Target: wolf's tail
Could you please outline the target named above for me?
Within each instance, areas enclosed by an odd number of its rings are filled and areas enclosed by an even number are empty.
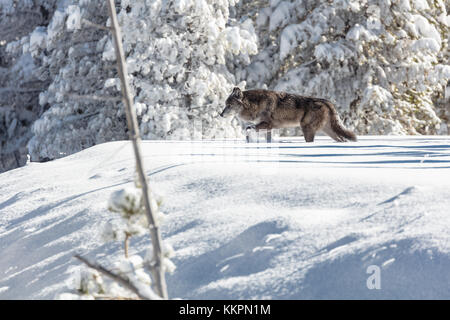
[[[355,134],[351,131],[345,128],[342,124],[338,114],[335,108],[331,103],[327,103],[327,107],[328,107],[330,111],[329,115],[330,117],[330,124],[331,128],[337,136],[341,141],[346,141],[348,140],[353,141],[357,141],[357,138]]]

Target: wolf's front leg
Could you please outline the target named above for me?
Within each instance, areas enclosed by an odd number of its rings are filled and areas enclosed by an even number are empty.
[[[272,126],[270,123],[266,122],[261,122],[255,126],[255,130],[258,131],[262,129],[265,129],[266,131],[266,141],[269,143],[273,142],[272,141],[272,136],[271,134]]]
[[[250,136],[251,132],[251,130],[254,130],[255,129],[255,125],[253,124],[246,124],[245,126],[246,142],[249,143],[251,142]]]

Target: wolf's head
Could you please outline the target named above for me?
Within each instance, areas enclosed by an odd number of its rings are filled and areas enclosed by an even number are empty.
[[[226,106],[225,108],[220,115],[222,117],[227,117],[233,115],[237,113],[243,108],[243,104],[242,100],[243,98],[243,94],[241,90],[237,87],[235,87],[230,95],[227,99],[226,102]]]

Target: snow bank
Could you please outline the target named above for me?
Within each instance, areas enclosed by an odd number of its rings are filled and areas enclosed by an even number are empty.
[[[450,244],[448,234],[450,219],[448,212],[450,205],[450,136],[379,137],[360,137],[357,143],[334,143],[327,137],[319,137],[315,143],[307,144],[300,140],[291,139],[271,144],[245,144],[239,141],[207,142],[143,142],[145,165],[154,191],[163,197],[162,209],[166,214],[162,230],[164,240],[174,246],[177,269],[167,277],[170,298],[193,299],[305,299],[316,298],[371,299],[450,298]],[[130,143],[121,141],[98,145],[67,157],[46,163],[30,163],[26,166],[0,175],[0,246],[2,257],[0,261],[0,299],[53,299],[59,292],[64,292],[72,270],[79,262],[71,257],[77,252],[106,264],[123,254],[121,243],[100,244],[99,226],[114,217],[107,209],[107,202],[114,191],[133,185],[134,163]],[[130,254],[145,255],[149,242],[148,234],[132,239]],[[381,289],[368,289],[367,282],[374,268],[379,268]]]

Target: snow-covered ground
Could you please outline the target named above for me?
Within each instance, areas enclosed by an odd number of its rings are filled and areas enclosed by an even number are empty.
[[[190,142],[144,141],[142,146],[147,170],[153,188],[164,200],[162,210],[168,215],[162,226],[163,238],[176,249],[176,271],[167,277],[170,298],[205,299],[286,299],[359,298],[363,299],[394,298],[450,298],[450,136],[422,136],[406,137],[368,136],[355,143],[334,143],[327,137],[319,137],[313,144],[307,144],[300,138],[269,144],[246,144],[238,141]],[[132,183],[134,175],[134,161],[130,143],[122,141],[99,145],[61,159],[45,163],[31,163],[24,167],[0,174],[0,299],[52,299],[65,289],[70,267],[80,263],[72,257],[76,252],[105,263],[122,253],[122,243],[102,244],[98,230],[102,224],[114,215],[105,208],[111,192]],[[131,251],[143,254],[149,243],[148,236],[132,240]],[[369,290],[366,283],[378,267],[381,288]]]

